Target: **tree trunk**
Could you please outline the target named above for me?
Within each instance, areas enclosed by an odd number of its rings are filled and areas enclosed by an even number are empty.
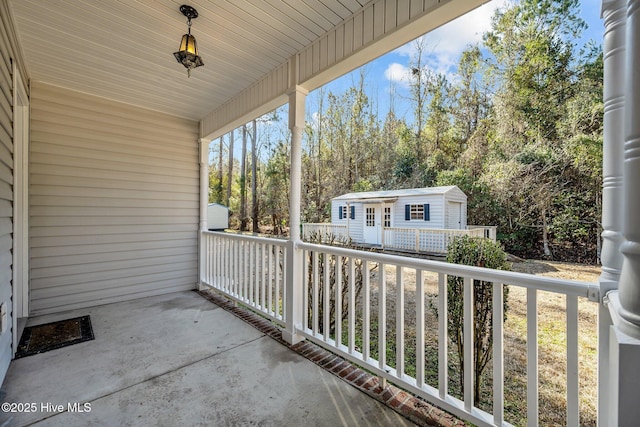
[[[251,151],[252,153],[252,219],[252,230],[255,234],[259,232],[258,206],[257,189],[257,130],[256,121],[254,118],[253,123],[253,131]]]
[[[246,161],[247,139],[247,128],[245,123],[242,129],[242,150],[240,172],[240,231],[247,231],[246,198]]]
[[[227,187],[226,202],[226,206],[229,207],[231,194],[233,167],[234,133],[234,131],[231,131],[230,134],[229,148],[228,163],[228,178]]]
[[[218,176],[218,182],[216,194],[218,204],[223,202],[223,158],[224,144],[222,135],[219,139],[219,153]]]
[[[548,235],[548,227],[546,215],[546,209],[542,209],[542,213],[541,211],[543,226],[542,224],[543,244],[543,249],[545,257],[552,258],[553,256],[549,246]]]

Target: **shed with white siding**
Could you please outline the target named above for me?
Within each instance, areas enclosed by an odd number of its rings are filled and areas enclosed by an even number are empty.
[[[417,229],[421,228],[438,229],[467,229],[467,196],[456,186],[433,187],[369,192],[348,193],[332,199],[331,208],[331,224],[347,225],[351,239],[355,242],[371,244],[382,244],[383,228],[410,228]]]

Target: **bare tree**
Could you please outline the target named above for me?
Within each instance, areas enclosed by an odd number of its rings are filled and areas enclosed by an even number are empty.
[[[233,171],[233,157],[234,135],[234,131],[231,131],[230,134],[229,146],[228,165],[228,178],[227,187],[226,202],[226,206],[229,206],[230,202]]]
[[[256,120],[254,119],[252,123],[253,125],[253,131],[251,143],[251,149],[252,159],[251,161],[252,171],[252,230],[255,234],[259,232],[259,222],[258,215],[259,217],[257,190],[257,178],[258,180],[257,171],[257,129]]]
[[[242,149],[240,171],[240,231],[246,231],[247,227],[246,202],[246,162],[247,140],[247,127],[245,123],[242,128]]]

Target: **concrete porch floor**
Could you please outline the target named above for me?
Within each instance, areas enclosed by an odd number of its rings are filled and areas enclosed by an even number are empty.
[[[36,403],[37,411],[21,414],[0,412],[0,426],[151,426],[237,426],[248,425],[271,426],[396,426],[413,424],[405,418],[194,292],[176,293],[31,318],[28,326],[90,314],[95,336],[94,340],[13,361],[0,391],[0,402]],[[67,405],[90,403],[90,412],[68,412]],[[63,413],[46,409],[47,403],[64,406]]]

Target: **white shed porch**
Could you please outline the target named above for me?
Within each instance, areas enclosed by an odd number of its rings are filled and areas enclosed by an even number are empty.
[[[640,195],[634,187],[640,180],[640,56],[636,46],[640,36],[640,0],[603,0],[602,7],[605,26],[605,120],[602,273],[600,283],[590,284],[528,278],[514,274],[329,248],[300,242],[300,192],[301,147],[305,94],[336,77],[480,5],[484,0],[370,0],[288,2],[285,7],[271,1],[222,2],[215,0],[193,1],[201,16],[192,24],[205,65],[186,77],[186,72],[171,56],[186,28],[177,0],[122,2],[0,0],[0,263],[4,266],[0,281],[0,377],[4,378],[19,337],[18,319],[207,286],[259,310],[283,325],[287,342],[310,339],[478,425],[503,425],[503,378],[500,373],[501,345],[495,351],[493,407],[490,413],[474,407],[470,374],[462,401],[451,396],[446,387],[446,368],[438,389],[424,382],[424,376],[408,377],[399,358],[391,369],[384,356],[374,359],[368,349],[356,348],[352,317],[346,342],[337,342],[308,311],[317,307],[318,276],[304,288],[306,260],[346,259],[348,265],[393,265],[397,273],[394,286],[402,288],[402,270],[425,274],[464,276],[468,293],[475,278],[495,283],[497,299],[503,282],[528,289],[528,424],[538,425],[537,336],[537,291],[544,290],[567,295],[567,424],[578,426],[577,299],[589,299],[599,304],[599,425],[635,425],[640,416],[636,395],[640,358],[640,221]],[[287,242],[220,235],[206,231],[208,142],[232,129],[288,101],[291,136],[291,239]],[[465,298],[465,318],[470,326],[473,305]],[[493,329],[500,344],[501,326]],[[446,362],[446,347],[439,360]]]

